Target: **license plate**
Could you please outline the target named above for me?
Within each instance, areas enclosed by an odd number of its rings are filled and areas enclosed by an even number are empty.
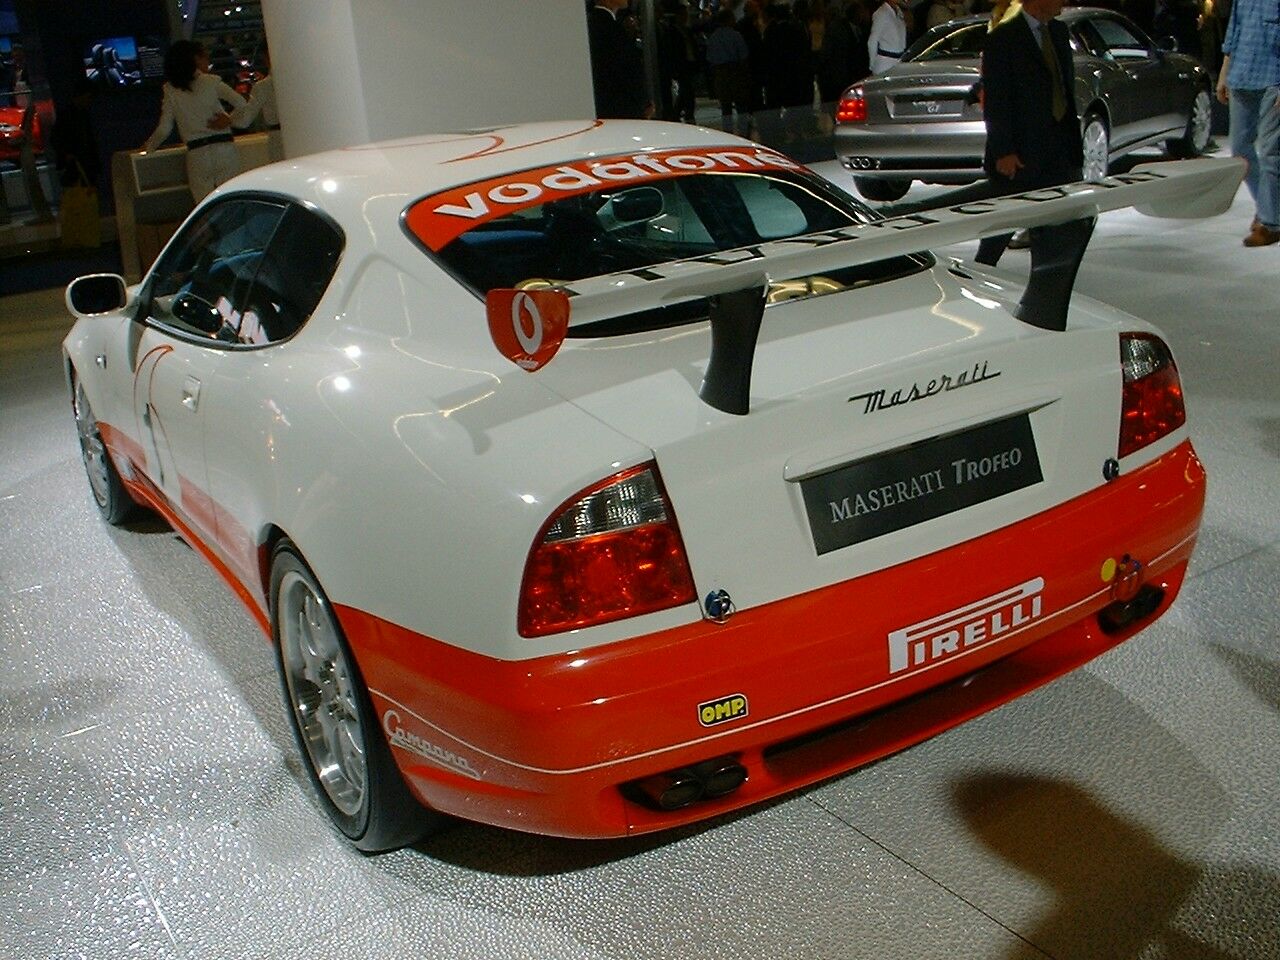
[[[898,97],[894,101],[894,116],[900,118],[959,117],[963,111],[963,101],[958,99],[943,99]]]
[[[816,550],[819,555],[921,523],[1041,482],[1043,478],[1028,414],[1022,414],[851,463],[800,482]]]

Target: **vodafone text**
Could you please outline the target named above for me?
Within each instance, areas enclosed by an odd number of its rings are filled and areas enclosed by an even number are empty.
[[[639,154],[626,158],[563,165],[546,172],[538,170],[516,175],[527,179],[511,179],[488,186],[488,190],[470,190],[463,195],[461,203],[441,203],[433,208],[434,214],[475,220],[487,219],[492,213],[492,205],[522,208],[564,195],[571,195],[610,184],[632,183],[696,172],[773,169],[799,169],[799,164],[779,155],[759,150],[753,151],[717,150],[702,152]]]

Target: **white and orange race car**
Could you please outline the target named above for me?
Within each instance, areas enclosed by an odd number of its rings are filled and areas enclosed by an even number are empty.
[[[1097,213],[1130,204],[1159,216],[1201,216],[1226,209],[1242,175],[1235,160],[1153,164],[1123,176],[884,220],[790,159],[750,142],[686,125],[593,122],[532,125],[387,143],[311,156],[242,174],[198,206],[136,288],[109,274],[79,278],[66,293],[77,322],[64,343],[75,416],[94,498],[108,522],[122,522],[141,504],[160,513],[211,562],[278,647],[283,690],[307,766],[337,827],[366,851],[410,842],[447,814],[544,834],[599,838],[661,830],[777,796],[910,745],[1038,686],[1116,645],[1164,613],[1178,592],[1198,532],[1206,479],[1185,427],[1182,389],[1170,349],[1151,325],[1070,293]],[[1032,275],[1026,284],[937,259],[928,248],[1033,226]]]

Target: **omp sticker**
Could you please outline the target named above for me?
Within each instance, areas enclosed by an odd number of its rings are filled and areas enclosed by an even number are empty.
[[[732,694],[699,704],[697,709],[699,722],[702,726],[709,727],[748,716],[748,700],[744,694]]]
[[[924,668],[973,647],[986,645],[1008,632],[1022,628],[1042,616],[1045,579],[1038,577],[964,606],[890,633],[888,639],[889,673],[893,674]]]
[[[431,250],[438,251],[474,226],[551,201],[592,192],[610,186],[629,186],[706,172],[792,171],[802,169],[801,165],[781,155],[755,147],[722,147],[666,150],[609,157],[517,172],[449,189],[416,202],[409,210],[405,220],[412,233]]]
[[[475,780],[482,780],[481,776],[472,766],[469,760],[423,738],[405,728],[397,710],[389,709],[383,715],[382,724],[391,746],[400,748],[424,758],[436,764]]]

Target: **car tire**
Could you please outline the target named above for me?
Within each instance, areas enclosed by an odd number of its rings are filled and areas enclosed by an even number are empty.
[[[854,177],[854,184],[861,195],[868,200],[878,202],[892,202],[900,199],[909,191],[912,180],[885,180],[861,177]]]
[[[96,506],[105,521],[113,525],[122,525],[139,514],[140,507],[126,489],[105,445],[82,382],[78,376],[72,373],[72,406],[84,465]]]
[[[1109,131],[1105,119],[1097,113],[1091,113],[1086,117],[1082,130],[1083,155],[1082,178],[1087,181],[1097,181],[1105,177],[1109,169]]]
[[[408,790],[381,730],[357,664],[325,594],[294,544],[285,538],[272,551],[270,597],[272,637],[276,647],[282,689],[295,738],[311,780],[331,821],[361,852],[372,853],[399,848],[424,837],[439,826],[444,817],[423,807]]]
[[[1207,148],[1212,134],[1212,103],[1208,88],[1201,88],[1193,99],[1183,137],[1167,141],[1166,146],[1169,155],[1178,158],[1191,158],[1203,154]]]

